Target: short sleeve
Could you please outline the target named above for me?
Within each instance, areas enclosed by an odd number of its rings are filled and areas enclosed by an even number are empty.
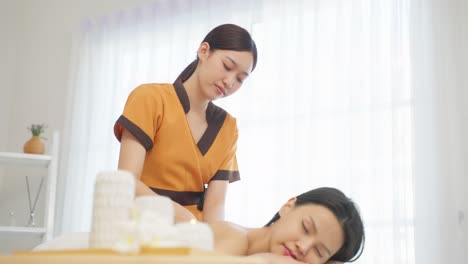
[[[145,84],[138,87],[132,91],[127,100],[123,113],[116,122],[114,126],[114,133],[117,139],[120,141],[124,129],[127,129],[132,135],[136,137],[148,152],[153,146],[153,139],[158,129],[160,120],[163,112],[163,104],[161,96],[158,92],[158,86]]]
[[[238,167],[237,159],[236,155],[237,147],[238,131],[236,126],[235,131],[233,138],[233,143],[229,151],[216,174],[212,177],[210,181],[217,180],[225,180],[230,182],[231,183],[240,180],[240,175]]]

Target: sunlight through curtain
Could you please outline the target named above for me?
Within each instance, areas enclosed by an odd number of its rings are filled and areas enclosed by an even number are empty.
[[[139,84],[151,82],[172,82],[185,66],[194,59],[198,45],[209,30],[222,23],[236,23],[248,29],[257,43],[260,58],[256,69],[237,94],[215,103],[223,107],[237,118],[240,132],[238,158],[242,181],[230,185],[226,210],[227,220],[249,226],[264,225],[288,198],[316,187],[331,186],[341,189],[359,205],[366,227],[366,246],[363,256],[355,263],[414,263],[413,227],[412,119],[413,103],[410,72],[408,0],[357,1],[335,0],[292,1],[166,1],[84,21],[74,43],[65,137],[66,146],[61,173],[66,176],[61,232],[89,230],[94,178],[98,171],[117,168],[119,145],[113,134],[113,124],[122,111],[129,92]]]

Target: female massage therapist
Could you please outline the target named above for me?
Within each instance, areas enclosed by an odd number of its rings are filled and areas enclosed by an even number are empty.
[[[240,180],[236,157],[236,151],[238,132],[235,118],[221,108],[213,104],[213,100],[229,96],[238,90],[244,81],[255,68],[257,60],[257,52],[255,43],[248,32],[239,26],[231,24],[225,24],[217,27],[208,33],[198,48],[197,57],[179,76],[173,84],[143,84],[132,91],[127,100],[123,113],[116,122],[114,128],[115,135],[121,143],[118,168],[132,172],[136,178],[136,195],[166,195],[174,201],[176,222],[186,221],[194,218],[208,222],[224,219],[225,199],[228,183]]]

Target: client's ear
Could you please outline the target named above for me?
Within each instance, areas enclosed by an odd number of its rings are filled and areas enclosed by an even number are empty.
[[[295,205],[297,198],[295,197],[291,198],[280,208],[279,212],[280,217],[281,217],[288,213]]]

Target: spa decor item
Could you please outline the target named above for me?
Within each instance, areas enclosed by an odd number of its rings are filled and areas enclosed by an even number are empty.
[[[43,124],[32,124],[31,126],[26,128],[32,133],[32,138],[25,143],[23,148],[23,152],[25,153],[34,154],[44,154],[45,150],[45,148],[44,144],[41,140],[41,139],[40,135],[46,131],[44,130],[46,126]]]
[[[34,202],[31,199],[30,183],[29,182],[28,176],[24,176],[26,177],[26,182],[28,195],[29,207],[29,219],[27,225],[29,227],[34,227],[36,226],[35,217],[35,213],[36,207],[39,197],[42,187],[44,179],[44,177],[42,177],[35,197]]]

